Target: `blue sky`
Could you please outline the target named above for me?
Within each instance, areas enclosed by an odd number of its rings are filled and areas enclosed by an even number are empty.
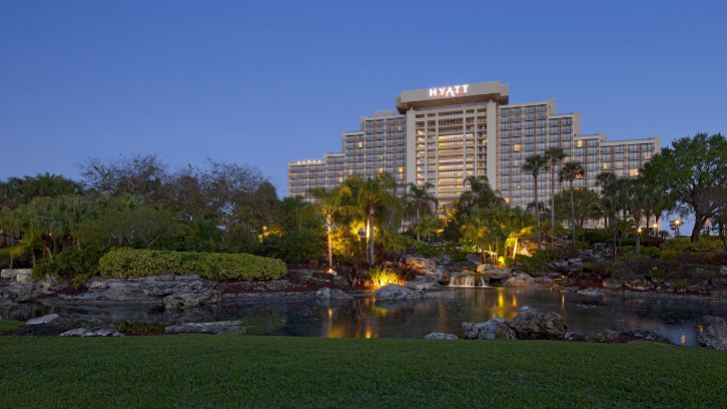
[[[287,161],[320,157],[324,151],[339,151],[341,131],[357,129],[359,116],[392,107],[400,90],[448,84],[499,80],[510,84],[511,103],[557,98],[560,112],[582,112],[584,133],[605,131],[614,139],[660,136],[665,145],[673,138],[702,131],[727,133],[727,1],[495,2],[293,1],[289,2],[195,1],[0,1],[0,178],[48,171],[78,177],[80,163],[91,157],[106,159],[137,153],[153,153],[171,165],[204,164],[207,159],[256,165],[285,194]]]

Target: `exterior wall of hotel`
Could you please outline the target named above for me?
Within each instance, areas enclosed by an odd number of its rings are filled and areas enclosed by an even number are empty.
[[[322,160],[305,160],[288,163],[288,196],[301,196],[306,197],[308,191],[313,188],[326,186],[326,163]]]
[[[435,194],[443,207],[451,203],[465,191],[466,187],[463,182],[468,176],[486,176],[488,169],[488,129],[495,129],[495,125],[488,124],[488,113],[497,112],[496,104],[490,100],[478,103],[436,106],[413,110],[414,126],[410,131],[410,137],[415,140],[414,163],[415,169],[413,182],[420,186],[430,183],[433,187],[429,190]]]
[[[406,117],[392,111],[378,112],[370,117],[362,117],[360,127],[360,131],[343,133],[343,143],[345,158],[345,171],[347,176],[355,175],[364,178],[373,178],[382,173],[388,173],[393,176],[401,187],[405,186],[406,148]]]

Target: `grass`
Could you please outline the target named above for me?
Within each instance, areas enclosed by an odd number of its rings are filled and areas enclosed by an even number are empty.
[[[181,407],[338,408],[354,407],[377,408],[470,407],[605,407],[727,407],[727,353],[643,342],[617,345],[534,341],[438,341],[382,339],[375,340],[185,335],[181,336],[82,339],[30,337],[0,337],[0,407],[109,408]]]
[[[24,322],[20,321],[12,320],[0,320],[0,334],[5,334],[10,332],[23,325],[24,325]]]

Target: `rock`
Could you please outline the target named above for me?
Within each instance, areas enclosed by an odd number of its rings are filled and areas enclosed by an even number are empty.
[[[175,280],[176,276],[176,274],[171,272],[167,273],[160,274],[157,278],[161,281],[170,281]]]
[[[336,288],[323,287],[316,291],[315,295],[317,299],[325,300],[336,299],[352,299],[353,296],[340,289]]]
[[[554,260],[549,263],[550,267],[555,270],[561,272],[569,270],[569,265],[567,261],[565,260]]]
[[[654,289],[654,284],[642,277],[637,277],[632,279],[624,281],[624,286],[631,290],[640,291],[648,291]]]
[[[60,336],[65,337],[106,337],[110,336],[115,337],[120,337],[125,336],[113,327],[103,327],[95,329],[81,328],[77,328],[66,331],[60,334]]]
[[[518,339],[563,339],[567,329],[567,325],[561,315],[553,312],[542,313],[533,309],[529,309],[518,314],[509,324],[514,331]]]
[[[332,280],[334,285],[337,287],[339,287],[343,288],[348,287],[349,284],[347,278],[344,277],[340,275],[335,275]]]
[[[26,322],[26,325],[32,325],[49,324],[55,321],[59,318],[60,318],[60,315],[58,314],[53,313],[53,314],[44,315],[44,316],[36,318],[31,319]]]
[[[493,340],[497,339],[508,340],[512,340],[516,339],[515,332],[508,326],[507,321],[500,317],[484,322],[478,323],[463,322],[461,325],[465,332],[463,337],[466,339],[472,339]]]
[[[0,272],[0,278],[10,280],[16,280],[17,274],[20,272],[30,272],[32,275],[32,270],[30,269],[2,269]]]
[[[13,283],[12,284],[0,286],[0,303],[4,302],[19,303],[27,302],[33,300],[33,289],[32,285]]]
[[[722,265],[724,266],[721,266],[719,271],[721,276],[727,276],[727,265]]]
[[[608,289],[614,290],[618,290],[623,288],[623,283],[619,280],[614,277],[610,277],[603,280],[602,283],[603,288]]]
[[[670,344],[669,339],[662,335],[653,331],[643,330],[634,330],[632,331],[624,332],[619,335],[619,338],[627,338],[625,339],[633,338],[638,339],[655,342]]]
[[[203,291],[184,293],[169,295],[163,298],[163,306],[168,310],[181,309],[200,306],[219,302],[222,298],[220,291],[207,289]]]
[[[603,329],[594,336],[590,337],[589,341],[594,342],[602,342],[611,343],[616,341],[620,335],[617,331],[609,329]]]
[[[589,296],[603,296],[604,294],[603,290],[599,288],[588,288],[577,291],[577,294]]]
[[[187,323],[172,325],[165,327],[164,332],[169,334],[188,333],[200,333],[220,335],[220,334],[233,335],[242,335],[246,332],[245,327],[242,326],[242,322],[238,320],[232,321],[224,321],[195,323]]]
[[[582,265],[583,264],[583,260],[580,258],[571,258],[567,260],[567,262],[568,266],[573,267],[577,267]]]
[[[427,334],[424,338],[426,340],[457,340],[459,339],[457,335],[450,333],[446,333],[434,332],[436,333],[431,333]]]
[[[32,271],[31,269],[19,269],[21,270],[17,270],[16,277],[16,282],[17,282],[21,284],[33,284]]]
[[[37,289],[44,294],[51,294],[56,292],[64,288],[68,287],[68,283],[57,278],[53,276],[48,276],[36,282]]]
[[[710,349],[714,349],[723,351],[727,351],[727,323],[723,318],[714,316],[703,316],[701,325],[697,325],[697,342],[702,346]]]
[[[404,287],[394,284],[389,284],[378,289],[373,293],[377,301],[390,300],[400,300],[414,298],[418,296],[416,292],[408,288]]]
[[[405,266],[409,269],[416,272],[421,274],[434,275],[436,272],[436,264],[435,260],[422,257],[412,256],[407,256],[405,259]]]
[[[427,276],[422,276],[417,278],[406,283],[405,286],[407,288],[416,291],[427,291],[438,290],[442,288],[438,283],[433,277]]]
[[[575,332],[566,332],[564,336],[565,341],[582,342],[586,342],[590,339],[589,338],[583,334]]]
[[[525,273],[519,273],[511,277],[506,280],[503,285],[507,287],[521,287],[531,285],[533,281],[533,277]]]
[[[488,278],[490,282],[504,280],[509,279],[512,275],[512,270],[508,268],[500,268],[493,266],[489,264],[481,264],[477,266],[476,273],[485,275]]]
[[[470,253],[469,253],[465,256],[465,260],[475,267],[481,264],[481,257],[478,255]]]

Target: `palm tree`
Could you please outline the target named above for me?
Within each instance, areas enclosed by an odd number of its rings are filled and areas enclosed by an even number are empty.
[[[375,178],[370,178],[365,180],[355,177],[349,178],[341,187],[341,193],[348,205],[349,212],[364,220],[365,226],[365,236],[367,251],[367,261],[369,265],[373,265],[375,260],[374,245],[375,240],[374,231],[376,216],[380,213],[385,213],[387,208],[394,208],[400,204],[393,191],[396,187],[396,181],[389,175],[384,173],[379,175]]]
[[[436,211],[438,204],[438,200],[428,191],[434,186],[428,182],[420,187],[413,183],[410,183],[407,188],[407,192],[405,196],[407,211],[415,216],[415,224],[418,224],[422,215],[423,214],[427,215],[432,213],[432,204]],[[419,229],[416,229],[417,241],[420,241],[420,234]]]
[[[582,177],[585,172],[581,164],[577,162],[569,162],[563,166],[560,172],[560,181],[567,181],[569,184],[571,215],[571,227],[573,246],[575,250],[576,244],[576,234],[575,229],[576,225],[575,220],[575,210],[573,193],[574,191],[574,181],[578,178]]]
[[[555,205],[556,187],[555,189],[557,168],[567,156],[562,148],[552,147],[545,151],[544,155],[547,160],[547,170],[549,170],[551,177],[551,181],[550,185],[551,191],[551,238],[555,238]]]
[[[329,272],[333,274],[334,270],[332,247],[332,236],[335,216],[338,214],[342,207],[341,201],[342,197],[339,189],[328,190],[324,188],[318,188],[311,190],[312,196],[316,199],[315,205],[321,215],[324,219],[327,237],[327,243]]]
[[[614,208],[609,192],[615,184],[617,179],[613,173],[607,172],[601,172],[596,177],[596,183],[601,189],[604,212],[604,228],[608,227],[613,214],[610,210]]]
[[[547,166],[547,159],[541,155],[535,155],[527,157],[522,168],[523,171],[533,176],[534,184],[534,202],[538,203],[539,199],[538,194],[538,178],[540,174]],[[537,231],[537,240],[538,248],[540,248],[541,243],[540,220],[540,211],[539,206],[535,206],[535,212]]]

